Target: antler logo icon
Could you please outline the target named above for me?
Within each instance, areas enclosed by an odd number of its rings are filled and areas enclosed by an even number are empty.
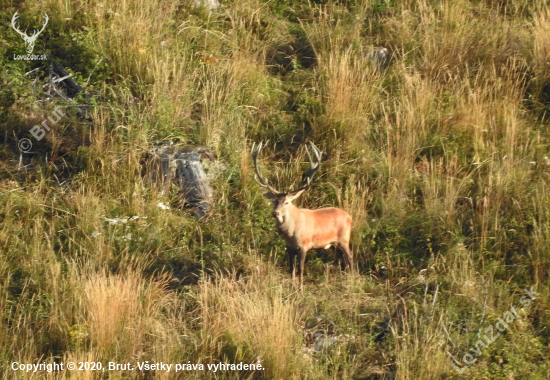
[[[25,42],[25,46],[27,51],[30,55],[33,51],[35,42],[37,38],[42,32],[45,28],[49,20],[48,16],[49,15],[45,14],[45,21],[42,29],[38,31],[36,29],[31,36],[26,35],[26,29],[25,32],[21,32],[18,25],[16,23],[18,12],[17,10],[13,16],[11,24],[13,28],[17,33],[21,35]]]

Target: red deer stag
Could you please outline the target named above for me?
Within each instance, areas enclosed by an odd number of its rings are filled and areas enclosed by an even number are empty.
[[[272,215],[275,217],[278,230],[286,242],[290,271],[294,283],[295,277],[295,257],[299,256],[300,289],[303,287],[303,276],[306,253],[312,249],[327,249],[335,242],[343,252],[342,263],[342,270],[346,270],[346,263],[353,270],[353,256],[349,247],[352,219],[348,213],[340,209],[331,207],[312,210],[299,208],[292,204],[292,201],[299,197],[309,186],[320,165],[320,160],[321,153],[314,144],[310,142],[311,147],[316,158],[316,162],[313,161],[307,146],[306,151],[310,164],[310,169],[301,186],[296,190],[285,192],[280,192],[269,185],[266,180],[262,178],[257,165],[257,157],[263,146],[262,142],[257,146],[253,144],[251,153],[253,158],[255,169],[255,180],[261,186],[269,190],[263,195],[273,201],[274,207]]]

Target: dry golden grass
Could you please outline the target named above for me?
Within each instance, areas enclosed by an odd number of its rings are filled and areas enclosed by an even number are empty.
[[[219,357],[222,362],[240,361],[253,363],[260,362],[266,371],[261,376],[278,379],[291,379],[305,377],[314,368],[311,359],[301,352],[302,338],[300,323],[302,317],[296,307],[296,295],[288,294],[288,288],[282,284],[279,275],[269,274],[261,277],[257,276],[247,280],[238,280],[233,276],[228,277],[218,276],[212,281],[201,282],[196,298],[200,306],[203,352],[206,357]],[[228,353],[235,356],[224,358]]]

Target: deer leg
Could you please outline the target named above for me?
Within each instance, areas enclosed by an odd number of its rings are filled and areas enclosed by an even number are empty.
[[[345,258],[345,252],[341,246],[339,246],[336,248],[339,256],[339,261],[342,272],[343,271],[346,269],[347,263],[347,262]]]
[[[349,243],[341,243],[340,242],[339,247],[343,252],[344,253],[342,259],[343,259],[342,264],[342,270],[345,270],[346,266],[346,264],[349,265],[351,271],[353,272],[353,256],[349,247]]]
[[[306,255],[307,251],[305,249],[301,248],[299,250],[299,264],[300,284],[300,288],[303,292],[303,276],[305,264]]]
[[[288,258],[289,266],[289,273],[290,273],[292,277],[292,281],[294,284],[295,278],[295,266],[296,250],[295,248],[288,246],[287,247]]]

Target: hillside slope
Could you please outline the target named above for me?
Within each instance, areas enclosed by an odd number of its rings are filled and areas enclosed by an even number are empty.
[[[187,0],[0,1],[0,133],[0,355],[1,378],[31,378],[11,364],[101,362],[102,371],[40,371],[35,378],[336,379],[550,379],[550,365],[550,249],[550,129],[550,8],[546,1],[494,0],[245,1],[224,1],[220,10],[210,11]],[[277,234],[271,208],[254,179],[250,148],[253,142],[269,141],[262,153],[262,172],[280,189],[297,186],[306,167],[304,143],[311,139],[323,152],[323,162],[311,187],[296,203],[304,208],[341,207],[353,217],[352,247],[356,272],[340,273],[335,251],[309,251],[303,294],[290,282],[283,239]],[[166,194],[146,180],[143,163],[153,141],[206,145],[216,152],[219,161],[208,165],[216,200],[209,215],[199,222],[181,203],[175,187]],[[17,10],[19,30],[40,29],[47,13],[49,21],[36,40],[33,54],[49,56],[49,61],[13,59],[26,53],[23,39],[10,25]],[[59,93],[47,70],[54,60],[83,88],[79,93]],[[252,370],[210,370],[207,365],[238,362],[263,366]],[[139,371],[137,363],[173,363],[172,371]],[[49,118],[59,118],[39,141],[30,131]],[[373,50],[386,47],[392,56],[384,68],[373,59]],[[123,366],[109,370],[108,363],[131,363],[134,372]],[[197,365],[175,373],[175,363]]]

